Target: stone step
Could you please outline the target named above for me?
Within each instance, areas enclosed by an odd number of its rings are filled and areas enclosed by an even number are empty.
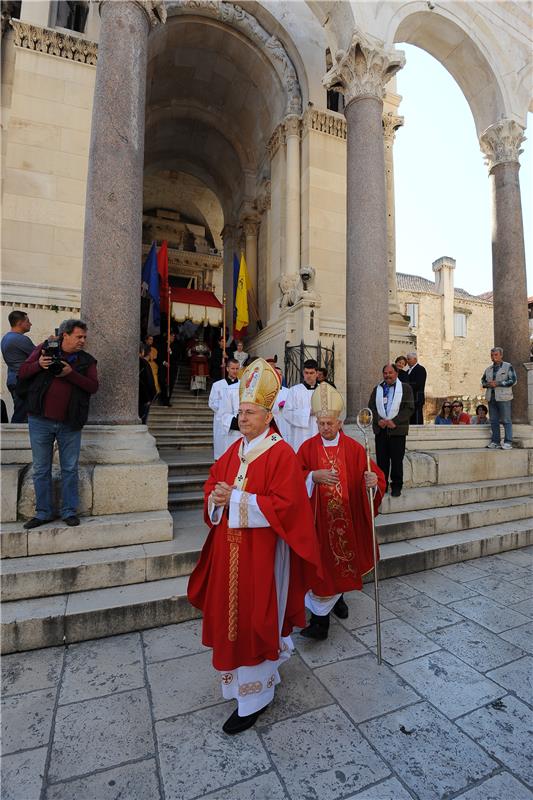
[[[175,511],[184,508],[195,508],[202,507],[204,502],[203,483],[202,488],[195,491],[171,491],[170,486],[169,489],[168,505],[170,510]]]
[[[66,553],[75,551],[126,546],[143,545],[147,543],[172,540],[173,535],[172,518],[168,511],[145,512],[83,517],[78,527],[68,527],[58,520],[28,531],[24,529],[21,522],[3,524],[0,530],[0,546],[2,558],[5,559],[52,554]],[[8,562],[3,561],[2,567]]]
[[[180,425],[175,426],[163,425],[160,427],[150,427],[150,432],[154,435],[156,439],[174,436],[177,436],[188,440],[205,439],[212,435],[212,430],[211,426],[204,428],[195,429],[188,426]]]
[[[399,498],[393,498],[389,493],[384,497],[380,509],[380,515],[409,511],[457,505],[533,495],[533,476],[451,484],[441,486],[437,485],[411,488],[404,490]]]
[[[168,577],[168,571],[190,569],[195,559],[193,548],[200,544],[206,531],[204,526],[204,532],[191,533],[191,541],[177,538],[172,542],[145,546],[153,549],[154,566],[159,558],[161,579],[123,586],[57,595],[47,598],[19,600],[4,603],[2,621],[2,654],[75,642],[169,624],[199,617],[199,613],[189,605],[186,599],[187,576],[183,573],[178,577]],[[381,545],[380,579],[397,576],[523,547],[533,543],[533,520],[524,520],[436,536]],[[371,574],[364,579],[369,582],[373,579]]]
[[[191,474],[170,475],[168,481],[169,491],[173,491],[177,492],[192,489],[201,491],[208,477],[208,472],[204,471]]]
[[[167,440],[158,440],[157,445],[159,449],[163,449],[167,448],[177,450],[183,450],[204,449],[210,447],[212,448],[213,444],[212,439],[198,440],[199,441],[182,440],[175,438],[171,438]]]
[[[479,527],[533,517],[533,497],[529,496],[501,500],[497,503],[493,501],[438,508],[378,515],[376,525],[380,542],[390,543],[407,539],[414,539],[464,530],[469,530]]]

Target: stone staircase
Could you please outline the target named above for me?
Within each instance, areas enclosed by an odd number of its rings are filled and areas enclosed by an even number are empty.
[[[4,601],[2,621],[2,649],[5,653],[90,639],[187,620],[199,616],[186,600],[187,581],[208,532],[197,504],[210,459],[194,447],[189,450],[162,446],[161,451],[174,471],[169,478],[173,491],[183,496],[173,514],[173,539],[154,542],[157,511],[145,525],[132,513],[129,528],[122,523],[113,534],[113,517],[85,518],[79,528],[71,529],[51,524],[26,532],[19,522],[3,525],[1,536],[3,562],[1,580]],[[533,543],[533,450],[519,447],[510,451],[483,450],[484,440],[462,447],[456,431],[425,443],[426,450],[410,450],[406,460],[407,487],[401,498],[385,497],[377,523],[381,549],[380,578],[390,577],[513,549]],[[424,435],[420,433],[418,447],[424,446]]]

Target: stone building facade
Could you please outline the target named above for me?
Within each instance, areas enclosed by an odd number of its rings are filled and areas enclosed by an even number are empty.
[[[335,380],[354,408],[365,402],[374,379],[374,365],[414,342],[395,281],[393,141],[403,122],[394,76],[405,60],[395,43],[412,42],[434,55],[454,75],[470,105],[489,168],[498,233],[493,250],[496,336],[520,364],[529,321],[519,310],[509,326],[509,309],[525,290],[523,241],[517,173],[529,96],[530,53],[526,19],[520,4],[447,1],[438,7],[401,1],[379,3],[246,3],[169,0],[80,3],[73,17],[59,15],[57,2],[23,0],[9,5],[12,19],[3,18],[2,78],[3,148],[3,306],[28,308],[34,321],[34,339],[41,339],[59,320],[81,309],[88,318],[105,388],[94,402],[96,419],[107,422],[112,397],[123,397],[128,409],[123,420],[137,418],[127,374],[134,374],[138,333],[137,287],[143,254],[143,213],[146,233],[152,218],[183,221],[195,232],[188,257],[174,253],[170,271],[196,276],[219,295],[232,296],[232,254],[245,251],[263,330],[254,330],[246,349],[260,355],[282,357],[286,344],[336,345]],[[114,360],[104,350],[109,296],[122,332],[118,347],[128,357]],[[389,316],[390,326],[375,325]],[[340,91],[342,103],[331,101]]]
[[[453,281],[454,259],[442,258],[434,263],[437,278],[436,282],[417,276],[398,273],[398,301],[402,312],[410,318],[410,327],[415,339],[415,345],[420,363],[424,365],[428,373],[426,392],[429,400],[436,399],[460,397],[474,400],[483,394],[479,380],[490,359],[490,349],[494,345],[493,332],[493,308],[491,300],[472,295],[462,289],[454,287]],[[438,277],[443,270],[447,274],[444,280]],[[394,357],[402,353],[394,351]]]

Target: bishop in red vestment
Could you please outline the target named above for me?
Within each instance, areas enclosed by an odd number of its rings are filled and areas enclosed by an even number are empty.
[[[189,581],[188,596],[191,604],[203,611],[203,644],[213,648],[213,665],[221,674],[223,697],[237,699],[238,707],[222,727],[226,733],[233,734],[251,727],[273,698],[275,685],[279,682],[278,666],[290,656],[292,648],[290,634],[294,627],[306,625],[304,600],[307,589],[315,582],[320,560],[318,542],[301,468],[292,449],[277,433],[270,411],[279,390],[279,380],[274,368],[259,358],[245,370],[240,382],[239,426],[244,438],[231,445],[212,467],[205,488],[205,521],[212,526],[198,563]]]
[[[367,488],[374,488],[374,510],[376,515],[386,488],[383,472],[372,462],[372,471],[367,471],[366,451],[360,444],[344,434],[340,417],[344,407],[342,398],[335,388],[323,381],[312,395],[312,409],[317,418],[319,433],[302,444],[297,454],[307,483],[319,539],[324,577],[315,579],[306,597],[306,605],[312,613],[310,624],[300,633],[308,638],[327,639],[329,624],[329,614],[332,609],[341,618],[348,617],[348,608],[342,596],[343,592],[362,588],[362,577],[374,567],[372,528]]]

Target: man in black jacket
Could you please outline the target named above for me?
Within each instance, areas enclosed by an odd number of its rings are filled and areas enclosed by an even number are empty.
[[[427,372],[425,368],[417,362],[417,352],[411,352],[406,355],[408,367],[407,374],[408,374],[407,381],[411,387],[413,393],[414,403],[414,409],[410,421],[411,424],[423,424],[423,408],[425,401],[425,387],[427,376]]]
[[[74,526],[81,524],[78,517],[78,466],[81,441],[81,431],[88,417],[90,395],[98,390],[96,360],[84,351],[87,334],[87,326],[82,320],[70,319],[64,321],[59,328],[59,348],[60,364],[54,363],[52,358],[46,351],[50,339],[38,345],[20,368],[16,392],[26,397],[28,412],[28,422],[33,461],[33,477],[36,499],[36,515],[23,525],[27,529],[34,528],[54,519],[52,475],[53,444],[57,440],[61,470],[62,496],[61,516],[67,525]]]

